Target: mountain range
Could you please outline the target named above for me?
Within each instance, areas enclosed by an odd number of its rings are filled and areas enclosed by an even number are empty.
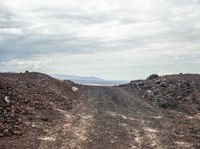
[[[127,83],[130,81],[122,80],[107,80],[100,78],[92,76],[86,77],[88,76],[78,76],[74,75],[62,74],[51,74],[49,75],[55,78],[66,80],[70,80],[74,82],[79,84],[90,85],[105,85],[109,86],[122,84]]]

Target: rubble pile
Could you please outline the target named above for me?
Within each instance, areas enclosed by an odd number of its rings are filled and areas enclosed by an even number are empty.
[[[137,92],[141,97],[150,101],[152,101],[157,104],[161,107],[167,109],[173,109],[184,112],[190,113],[199,112],[200,110],[200,75],[190,74],[181,74],[177,75],[173,75],[163,76],[159,77],[158,75],[153,75],[149,76],[146,80],[142,80],[132,81],[129,84],[125,85]]]
[[[21,135],[23,132],[22,128],[24,127],[24,119],[32,115],[42,115],[47,112],[51,109],[51,102],[55,104],[64,106],[67,110],[72,108],[72,102],[76,95],[71,91],[71,87],[73,84],[73,82],[65,81],[60,81],[43,74],[37,73],[1,73],[0,76],[0,137],[3,137],[15,135]],[[40,117],[44,121],[48,121],[48,117]]]
[[[23,98],[21,96],[17,95],[16,91],[12,90],[14,89],[8,85],[2,77],[0,77],[0,137],[15,135],[20,135],[20,129],[21,120],[19,116],[19,115],[22,111],[22,109],[25,110],[22,106],[28,102]]]

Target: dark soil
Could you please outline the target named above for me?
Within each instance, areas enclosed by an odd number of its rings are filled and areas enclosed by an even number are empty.
[[[26,148],[37,149],[69,149],[73,148],[88,149],[111,149],[156,148],[173,149],[192,148],[196,149],[200,148],[200,125],[199,102],[199,75],[176,75],[160,77],[156,76],[150,77],[146,80],[138,81],[134,81],[129,84],[123,85],[119,87],[106,87],[84,86],[75,84],[69,81],[64,81],[55,79],[43,74],[26,72],[28,73],[15,74],[7,73],[0,74],[0,148],[5,149],[22,149]],[[73,86],[79,87],[77,92],[72,91]]]
[[[136,93],[140,95],[140,97],[156,104],[165,109],[171,109],[189,114],[195,114],[200,112],[200,75],[196,74],[181,74],[177,75],[172,75],[157,77],[159,76],[152,75],[145,80],[142,80],[132,81],[128,84],[122,86],[130,89]]]
[[[38,73],[22,73],[18,74],[12,73],[2,73],[0,76],[0,148],[37,148],[35,145],[34,141],[38,142],[37,137],[40,133],[43,133],[43,126],[48,125],[55,125],[56,122],[59,121],[60,114],[52,109],[52,104],[59,106],[61,106],[67,110],[72,108],[72,104],[75,100],[77,95],[76,95],[71,91],[71,87],[73,83],[69,81],[65,81],[57,80],[46,75]]]

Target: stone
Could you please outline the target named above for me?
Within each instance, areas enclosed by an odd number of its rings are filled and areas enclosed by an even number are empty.
[[[25,99],[22,101],[26,104],[30,102],[29,100]]]
[[[16,135],[20,135],[22,134],[18,131],[16,130],[12,132],[14,133],[12,134]]]
[[[161,85],[159,86],[163,87],[167,87],[167,83],[165,82],[163,82],[159,84]]]
[[[10,132],[9,131],[8,129],[4,129],[3,133],[6,135]]]
[[[177,100],[181,100],[182,98],[182,96],[177,96]]]
[[[8,107],[11,103],[11,102],[8,96],[6,96],[5,95],[4,100],[6,103]]]
[[[4,137],[4,134],[2,133],[0,133],[0,137]]]
[[[147,93],[151,94],[153,92],[151,90],[147,90]]]
[[[78,91],[78,87],[74,86],[72,88],[72,92],[77,92]]]
[[[155,80],[156,85],[157,84],[160,84],[161,82],[161,80],[157,79],[159,80]]]
[[[47,117],[42,117],[41,119],[44,121],[49,121],[49,118]]]

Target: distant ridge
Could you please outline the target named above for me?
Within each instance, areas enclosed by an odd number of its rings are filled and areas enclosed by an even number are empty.
[[[82,76],[71,75],[65,74],[48,74],[51,76],[55,78],[67,80],[70,80],[76,83],[88,85],[117,85],[125,83],[128,83],[129,81],[113,80],[106,80],[96,77],[92,76],[88,77]]]

